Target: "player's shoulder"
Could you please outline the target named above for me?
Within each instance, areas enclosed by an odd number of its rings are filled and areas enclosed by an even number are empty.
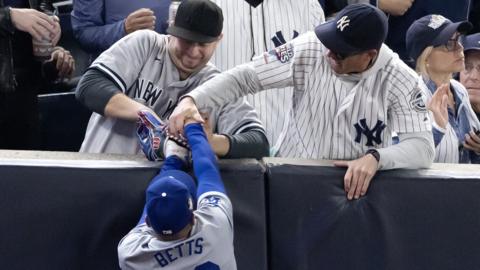
[[[215,191],[211,191],[203,194],[198,198],[198,208],[205,206],[211,207],[215,207],[219,206],[220,202],[226,202],[230,204],[231,204],[229,197],[224,193]]]

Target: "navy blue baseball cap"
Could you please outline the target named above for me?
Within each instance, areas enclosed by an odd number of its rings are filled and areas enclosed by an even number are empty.
[[[450,38],[457,32],[464,34],[471,30],[472,24],[467,21],[453,23],[448,19],[440,15],[427,15],[413,22],[407,31],[406,36],[406,48],[409,55],[415,63],[417,58],[421,55],[425,48],[432,46],[436,47],[447,43]]]
[[[338,13],[335,18],[317,26],[315,32],[318,38],[324,45],[328,49],[336,53],[340,53],[349,55],[373,49],[379,49],[386,38],[388,30],[388,19],[384,12],[373,6],[368,4],[353,4],[347,6]]]
[[[152,184],[146,189],[146,210],[150,225],[159,235],[173,235],[177,233],[187,226],[191,222],[194,209],[196,208],[196,187],[193,178],[185,172],[178,170],[170,170],[167,175],[163,174],[156,177],[152,180]]]
[[[464,37],[464,39],[462,40],[463,48],[464,46],[464,51],[473,50],[480,50],[480,33],[475,33],[477,34],[472,34]]]

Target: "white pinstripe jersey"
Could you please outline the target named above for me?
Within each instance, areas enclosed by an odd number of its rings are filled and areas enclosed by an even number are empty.
[[[194,211],[195,223],[188,239],[167,242],[159,240],[154,230],[143,223],[131,230],[120,242],[118,246],[118,253],[120,266],[122,270],[133,269],[163,269],[168,270],[173,269],[177,270],[212,269],[233,270],[237,269],[234,254],[233,239],[234,235],[233,226],[233,212],[231,203],[226,195],[218,192],[209,192],[202,195],[198,201],[198,209]]]
[[[449,122],[446,127],[446,131],[440,142],[435,149],[435,157],[434,162],[439,163],[459,163],[460,159],[460,153],[459,149],[465,141],[464,134],[457,134]],[[464,124],[468,124],[469,131],[474,128],[480,131],[480,124],[472,108],[469,100],[468,93],[464,86],[458,82],[452,79],[449,83],[453,86],[454,90],[461,100],[461,104],[457,104],[457,117],[465,116],[468,123],[462,123]],[[424,85],[422,88],[427,98],[428,102],[430,102],[433,93]],[[430,117],[434,122],[434,116]],[[461,127],[458,128],[460,131]]]
[[[251,61],[253,56],[272,49],[313,28],[325,20],[323,11],[318,0],[265,0],[256,8],[251,6],[244,0],[211,0],[221,7],[225,18],[223,32],[224,36],[222,41],[217,48],[212,61],[219,69],[225,71],[237,65]],[[293,87],[287,87],[281,91],[270,90],[247,96],[248,102],[254,106],[264,126],[271,147],[274,147],[281,133],[288,125],[288,110],[291,106]]]
[[[171,60],[167,49],[168,43],[168,36],[158,34],[149,30],[139,30],[123,38],[98,57],[90,67],[98,69],[115,82],[119,89],[129,97],[153,109],[164,122],[173,110],[176,105],[178,98],[219,73],[218,69],[209,63],[202,69],[185,80],[180,80],[178,70]],[[88,124],[86,134],[80,152],[101,153],[136,154],[141,153],[136,133],[136,123],[109,117],[105,117],[97,113],[93,113]],[[245,128],[257,128],[263,131],[263,127],[253,107],[242,100],[221,107],[213,106],[205,109],[209,114],[210,125],[216,133],[235,134],[242,132]]]
[[[327,60],[326,54],[327,50],[312,31],[302,35],[288,43],[254,58],[253,63],[239,67],[220,76],[227,78],[229,73],[236,74],[235,81],[241,82],[228,88],[217,89],[210,87],[220,82],[220,78],[209,82],[190,93],[199,107],[207,106],[211,103],[222,103],[252,92],[257,92],[266,89],[293,86],[294,90],[290,126],[286,137],[279,151],[280,156],[292,158],[325,159],[356,159],[363,155],[369,148],[383,148],[392,145],[392,132],[403,133],[430,132],[431,124],[425,104],[425,97],[418,84],[423,83],[420,77],[400,60],[387,46],[383,45],[373,66],[363,73],[354,75],[339,75],[334,73]],[[258,77],[253,79],[249,76]]]

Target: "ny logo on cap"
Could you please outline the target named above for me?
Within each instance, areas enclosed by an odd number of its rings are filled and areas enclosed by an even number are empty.
[[[446,18],[440,15],[432,15],[430,21],[428,25],[429,27],[435,30],[436,29],[442,25],[446,20]]]
[[[349,20],[348,16],[344,16],[338,20],[337,23],[337,28],[341,30],[343,33],[344,28],[348,26],[349,26],[350,18]]]

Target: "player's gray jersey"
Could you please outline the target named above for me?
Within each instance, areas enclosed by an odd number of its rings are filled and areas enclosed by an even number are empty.
[[[434,162],[439,163],[459,163],[460,158],[459,155],[459,148],[463,142],[459,141],[458,137],[453,128],[449,123],[446,128],[445,133],[442,139],[439,144],[435,148],[435,157]],[[468,122],[470,126],[470,130],[476,129],[480,131],[480,124],[470,104],[468,93],[464,86],[457,81],[452,79],[450,82],[462,101],[460,104],[457,104],[458,108],[457,111],[465,110],[468,118]],[[421,87],[427,98],[429,103],[432,97],[432,92],[425,86]],[[431,113],[431,119],[434,124],[434,118]],[[463,106],[466,106],[466,108],[459,108]],[[462,133],[460,136],[464,136]]]
[[[221,7],[225,18],[224,25],[223,38],[211,60],[220,70],[225,71],[235,66],[252,60],[253,56],[281,45],[299,35],[313,29],[317,25],[325,20],[322,8],[317,0],[265,0],[255,8],[243,0],[235,1],[211,0]],[[270,90],[247,96],[248,102],[254,106],[265,127],[267,138],[273,151],[281,142],[288,124],[288,111],[291,106],[293,87],[287,87],[281,91]]]
[[[192,90],[198,85],[219,73],[218,69],[209,63],[198,72],[181,81],[176,67],[171,60],[167,48],[169,36],[161,35],[149,30],[141,30],[133,33],[123,38],[98,57],[90,67],[100,70],[112,80],[124,94],[136,101],[150,107],[162,120],[166,120],[175,107],[179,97]],[[141,152],[136,135],[136,123],[100,115],[94,112],[90,119],[80,152],[103,153],[136,154]],[[242,101],[238,101],[223,107],[212,106],[207,110],[211,112],[210,119],[216,123],[214,132],[219,133],[233,134],[249,127],[256,127],[263,130],[261,123],[252,106]],[[232,111],[236,112],[236,117],[231,116]]]
[[[208,85],[201,86],[191,93],[199,106],[228,101],[253,91],[289,86],[294,86],[294,101],[291,113],[292,120],[286,137],[279,151],[281,157],[319,159],[355,159],[363,155],[369,148],[383,148],[392,145],[392,132],[403,133],[430,132],[431,126],[425,104],[425,98],[419,86],[422,82],[421,78],[401,61],[387,46],[383,45],[373,66],[361,74],[349,75],[338,75],[331,69],[326,56],[327,50],[313,32],[309,32],[276,49],[254,58],[253,65],[254,74],[247,72],[236,72],[245,76],[236,80],[252,81],[248,74],[257,78],[257,88],[251,87],[252,83],[245,83],[237,87],[233,86],[226,90],[219,91]],[[253,69],[248,66],[238,68],[247,71]],[[207,93],[206,87],[210,87]]]
[[[131,230],[120,242],[118,248],[119,263],[122,269],[176,269],[174,270],[213,269],[232,270],[236,269],[236,263],[234,255],[233,238],[233,214],[231,202],[225,194],[217,192],[209,192],[202,195],[198,201],[198,209],[194,211],[195,221],[191,234],[187,239],[167,242],[158,239],[153,229],[144,223]]]

